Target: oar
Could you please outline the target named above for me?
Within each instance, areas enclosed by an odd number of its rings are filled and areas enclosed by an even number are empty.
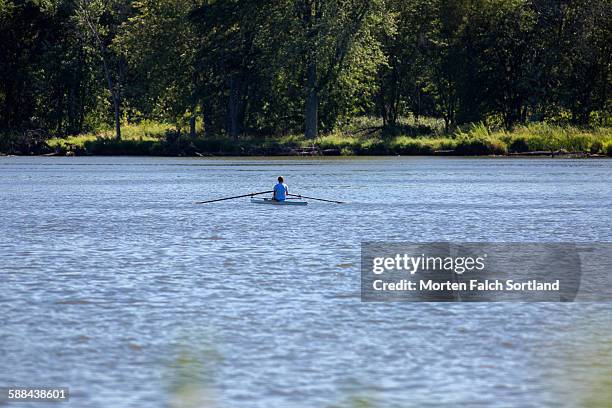
[[[258,195],[269,193],[273,193],[272,189],[271,191],[266,191],[253,193],[236,196],[230,197],[222,198],[211,200],[196,202],[194,203],[197,204],[201,204],[215,202],[233,199]]]
[[[300,195],[292,194],[288,194],[289,196],[293,196],[299,198],[309,199],[312,200],[328,202],[341,204],[346,202],[330,200],[317,198],[309,197]]]

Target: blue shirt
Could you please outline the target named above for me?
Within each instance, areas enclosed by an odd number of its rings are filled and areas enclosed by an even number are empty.
[[[288,194],[288,188],[286,184],[282,183],[277,183],[274,187],[274,198],[279,201],[284,201],[286,198],[286,194]]]

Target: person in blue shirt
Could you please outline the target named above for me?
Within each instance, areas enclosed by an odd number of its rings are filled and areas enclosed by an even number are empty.
[[[278,178],[278,183],[274,186],[273,193],[273,200],[280,201],[285,201],[288,193],[288,188],[286,184],[284,184],[284,179],[281,175]]]

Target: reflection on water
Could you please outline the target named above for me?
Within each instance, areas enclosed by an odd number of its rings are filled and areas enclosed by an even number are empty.
[[[324,159],[25,158],[0,158],[0,305],[3,311],[0,332],[0,384],[70,386],[73,407],[171,407],[190,384],[220,407],[324,407],[349,401],[377,406],[577,406],[592,387],[593,360],[569,360],[586,345],[609,354],[611,314],[610,304],[366,304],[359,301],[359,243],[363,240],[412,241],[611,241],[612,199],[609,186],[612,160],[399,158]],[[257,206],[246,199],[194,206],[193,201],[271,189],[277,175],[284,175],[292,193],[350,201],[346,206],[312,202],[306,207]],[[192,358],[206,379],[182,382],[186,362]],[[562,385],[569,366],[573,386]]]

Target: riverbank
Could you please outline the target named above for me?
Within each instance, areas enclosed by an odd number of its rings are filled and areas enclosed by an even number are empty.
[[[4,136],[0,148],[0,153],[17,155],[59,155],[63,156],[98,155],[174,156],[340,156],[363,155],[440,155],[471,156],[486,155],[509,156],[531,156],[535,155],[585,157],[612,157],[612,128],[606,127],[583,129],[567,126],[563,127],[538,123],[517,127],[511,131],[490,129],[482,124],[475,124],[451,134],[445,134],[431,124],[414,125],[396,129],[395,134],[374,126],[353,126],[312,140],[300,135],[274,136],[245,136],[238,139],[198,136],[194,138],[176,133],[170,125],[146,123],[145,124],[124,126],[121,140],[114,139],[111,130],[61,138],[47,138],[31,134],[27,137],[18,135]]]

